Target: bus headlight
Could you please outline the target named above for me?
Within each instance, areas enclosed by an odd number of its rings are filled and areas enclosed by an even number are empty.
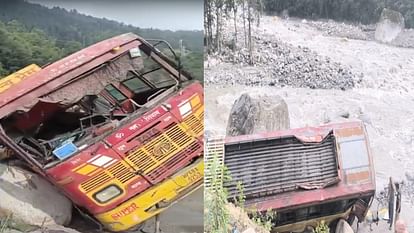
[[[96,201],[100,203],[105,203],[109,201],[122,194],[122,189],[115,185],[111,185],[109,186],[108,186],[94,194],[93,196]]]

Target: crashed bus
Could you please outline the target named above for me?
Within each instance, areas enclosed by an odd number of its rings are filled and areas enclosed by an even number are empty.
[[[375,174],[368,140],[364,125],[360,122],[349,122],[313,127],[309,127],[250,135],[245,135],[207,140],[207,154],[210,155],[210,148],[218,155],[228,169],[231,179],[224,182],[223,186],[228,190],[229,201],[233,201],[240,196],[240,191],[245,197],[245,208],[265,217],[269,211],[276,213],[276,217],[271,219],[272,232],[302,232],[316,227],[322,220],[329,225],[331,230],[335,230],[335,225],[341,218],[352,224],[356,217],[360,223],[364,220],[368,210],[375,196]],[[238,183],[243,187],[241,191]]]
[[[136,35],[128,33],[95,44],[45,67],[0,93],[0,143],[15,155],[26,161],[29,166],[59,188],[74,204],[77,209],[89,216],[109,231],[124,231],[136,229],[145,221],[161,212],[202,185],[204,168],[203,157],[203,118],[204,112],[203,87],[178,65],[155,47],[166,43],[175,56],[174,50],[164,41],[147,41]]]

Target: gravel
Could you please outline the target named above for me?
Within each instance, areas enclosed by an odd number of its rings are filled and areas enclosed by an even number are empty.
[[[364,25],[360,24],[356,25],[344,23],[339,23],[332,20],[326,21],[313,21],[305,22],[309,25],[312,26],[321,31],[324,36],[330,36],[341,37],[350,39],[363,40],[374,40],[375,29],[375,25]]]
[[[260,67],[259,71],[250,72],[249,69],[243,67],[249,66],[249,54],[247,49],[242,49],[235,52],[229,49],[225,49],[219,57],[222,62],[231,63],[240,65],[240,69],[235,73],[233,69],[229,72],[224,71],[216,72],[207,72],[205,80],[207,84],[216,84],[231,85],[235,84],[285,87],[285,86],[301,88],[322,89],[339,89],[344,90],[353,88],[357,82],[361,82],[362,74],[354,74],[349,67],[345,66],[338,62],[334,62],[329,58],[320,55],[306,47],[295,47],[286,43],[276,40],[268,40],[265,38],[255,38],[254,63],[254,67]]]

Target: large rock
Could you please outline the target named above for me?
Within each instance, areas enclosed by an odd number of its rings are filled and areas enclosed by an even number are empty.
[[[246,94],[242,94],[235,102],[231,110],[227,126],[227,135],[234,136],[241,135],[245,135],[264,132],[286,129],[290,127],[288,108],[286,103],[280,96],[273,97],[265,96],[261,96],[257,98],[253,98]]]
[[[0,163],[0,218],[11,217],[11,227],[19,229],[31,226],[61,225],[65,225],[70,222],[72,214],[72,205],[70,201],[53,187],[51,184],[36,174],[28,171],[21,168]]]
[[[69,228],[58,225],[50,225],[38,230],[29,233],[80,233],[80,232],[74,229]]]
[[[386,43],[390,43],[392,41],[404,30],[405,26],[404,19],[403,15],[399,12],[391,10],[384,8],[381,14],[381,16],[376,28],[375,35],[375,39],[378,41]]]

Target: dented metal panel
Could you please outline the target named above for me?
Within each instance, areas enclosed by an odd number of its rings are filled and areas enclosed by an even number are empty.
[[[224,184],[229,192],[229,197],[233,197],[237,195],[237,182],[242,182],[246,197],[257,197],[275,194],[300,189],[311,189],[325,187],[337,182],[338,178],[337,161],[335,147],[335,139],[333,133],[330,133],[320,142],[313,143],[303,142],[293,136],[274,138],[237,143],[225,144],[225,163],[231,174],[232,180]]]
[[[233,137],[226,137],[225,142],[225,163],[228,167],[234,183],[227,183],[230,195],[234,196],[238,191],[233,188],[237,181],[244,181],[244,192],[246,196],[246,206],[262,211],[272,209],[280,211],[323,202],[374,195],[375,191],[375,175],[368,139],[362,122],[347,122],[313,127],[308,127]],[[325,178],[335,178],[332,183],[328,182],[322,186],[320,179],[318,185],[311,185],[314,178],[310,175],[307,186],[301,179],[303,174],[299,167],[303,167],[305,171],[322,175],[333,174]],[[295,169],[289,169],[286,162],[291,162]],[[274,144],[277,139],[282,145]],[[336,168],[331,164],[335,160]],[[308,156],[313,159],[303,159]]]
[[[6,92],[0,93],[0,118],[1,118],[15,111],[20,107],[29,105],[33,106],[37,102],[38,98],[51,92],[62,85],[83,74],[110,60],[115,58],[131,49],[136,47],[141,43],[137,40],[139,37],[131,33],[127,33],[98,43],[73,54],[48,66],[28,77],[22,82],[16,84],[9,88]]]
[[[19,83],[31,75],[41,70],[41,68],[35,64],[30,64],[32,65],[27,66],[20,70],[16,71],[16,72],[5,77],[0,80],[0,93],[7,91],[9,88],[18,83]]]

